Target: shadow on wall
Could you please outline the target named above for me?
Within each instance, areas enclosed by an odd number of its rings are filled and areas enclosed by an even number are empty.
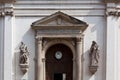
[[[35,43],[34,34],[35,34],[33,30],[32,29],[28,29],[30,30],[26,30],[28,31],[23,35],[22,39],[19,43],[15,49],[14,57],[13,58],[14,71],[15,75],[14,73],[14,79],[17,80],[34,80],[34,75],[31,74],[34,74],[34,67],[35,63],[34,65],[35,50]],[[27,46],[29,53],[29,59],[30,63],[29,61],[29,68],[27,73],[26,71],[25,75],[21,70],[19,64],[20,51],[19,48],[21,44],[21,42],[25,43]]]
[[[105,19],[107,19],[103,16],[104,17],[100,16],[88,17],[90,16],[86,17],[83,17],[83,21],[87,22],[88,26],[89,25],[85,32],[83,33],[85,34],[84,47],[85,50],[83,51],[85,51],[83,55],[84,58],[83,67],[84,72],[83,70],[84,73],[83,76],[83,80],[106,80],[106,33],[107,29],[106,31],[107,28],[106,23],[107,23]],[[89,68],[89,49],[92,43],[92,41],[96,41],[99,46],[100,53],[99,66],[97,72],[93,75],[90,73]],[[92,12],[87,13],[89,14]]]
[[[83,54],[83,66],[84,70],[83,68],[84,72],[83,70],[85,76],[84,76],[83,80],[98,80],[97,76],[100,74],[98,74],[98,70],[93,74],[91,73],[89,69],[90,63],[89,50],[87,51]],[[99,70],[99,67],[98,68]]]
[[[83,76],[83,80],[89,80],[90,80],[90,79],[92,75],[89,70],[89,51],[86,51],[83,55],[83,71],[84,69],[83,74],[84,72]],[[85,79],[84,78],[85,76]]]

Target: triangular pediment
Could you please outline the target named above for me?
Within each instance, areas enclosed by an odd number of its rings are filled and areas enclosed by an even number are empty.
[[[51,15],[37,21],[33,23],[32,24],[32,28],[36,30],[37,29],[41,30],[50,29],[81,29],[81,31],[84,31],[87,27],[88,26],[87,23],[75,18],[64,13],[59,11],[60,12],[57,12]]]

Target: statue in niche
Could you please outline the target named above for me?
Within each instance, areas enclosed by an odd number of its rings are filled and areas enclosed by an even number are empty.
[[[90,66],[98,66],[99,53],[99,51],[97,43],[94,41],[92,41],[92,45],[91,46],[89,55],[90,57]]]
[[[21,44],[19,48],[20,50],[20,64],[28,64],[28,56],[29,54],[27,46],[22,42],[21,43]]]

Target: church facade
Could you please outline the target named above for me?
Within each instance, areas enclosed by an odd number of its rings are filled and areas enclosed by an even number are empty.
[[[5,0],[0,2],[0,80],[120,80],[120,61],[119,63],[120,57],[120,35],[119,37],[120,31],[120,0]]]

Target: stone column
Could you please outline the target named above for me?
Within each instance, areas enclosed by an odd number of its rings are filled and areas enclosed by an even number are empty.
[[[82,80],[82,65],[80,64],[82,64],[81,60],[82,56],[82,38],[81,37],[77,37],[76,40],[76,80]]]
[[[37,40],[37,55],[36,53],[37,57],[36,55],[37,59],[37,66],[36,64],[37,68],[37,72],[36,70],[37,74],[37,77],[36,75],[37,79],[38,80],[43,80],[43,68],[42,55],[42,37],[38,37]]]
[[[42,59],[43,65],[43,80],[47,79],[46,78],[45,66],[45,63],[46,59],[44,58]]]

